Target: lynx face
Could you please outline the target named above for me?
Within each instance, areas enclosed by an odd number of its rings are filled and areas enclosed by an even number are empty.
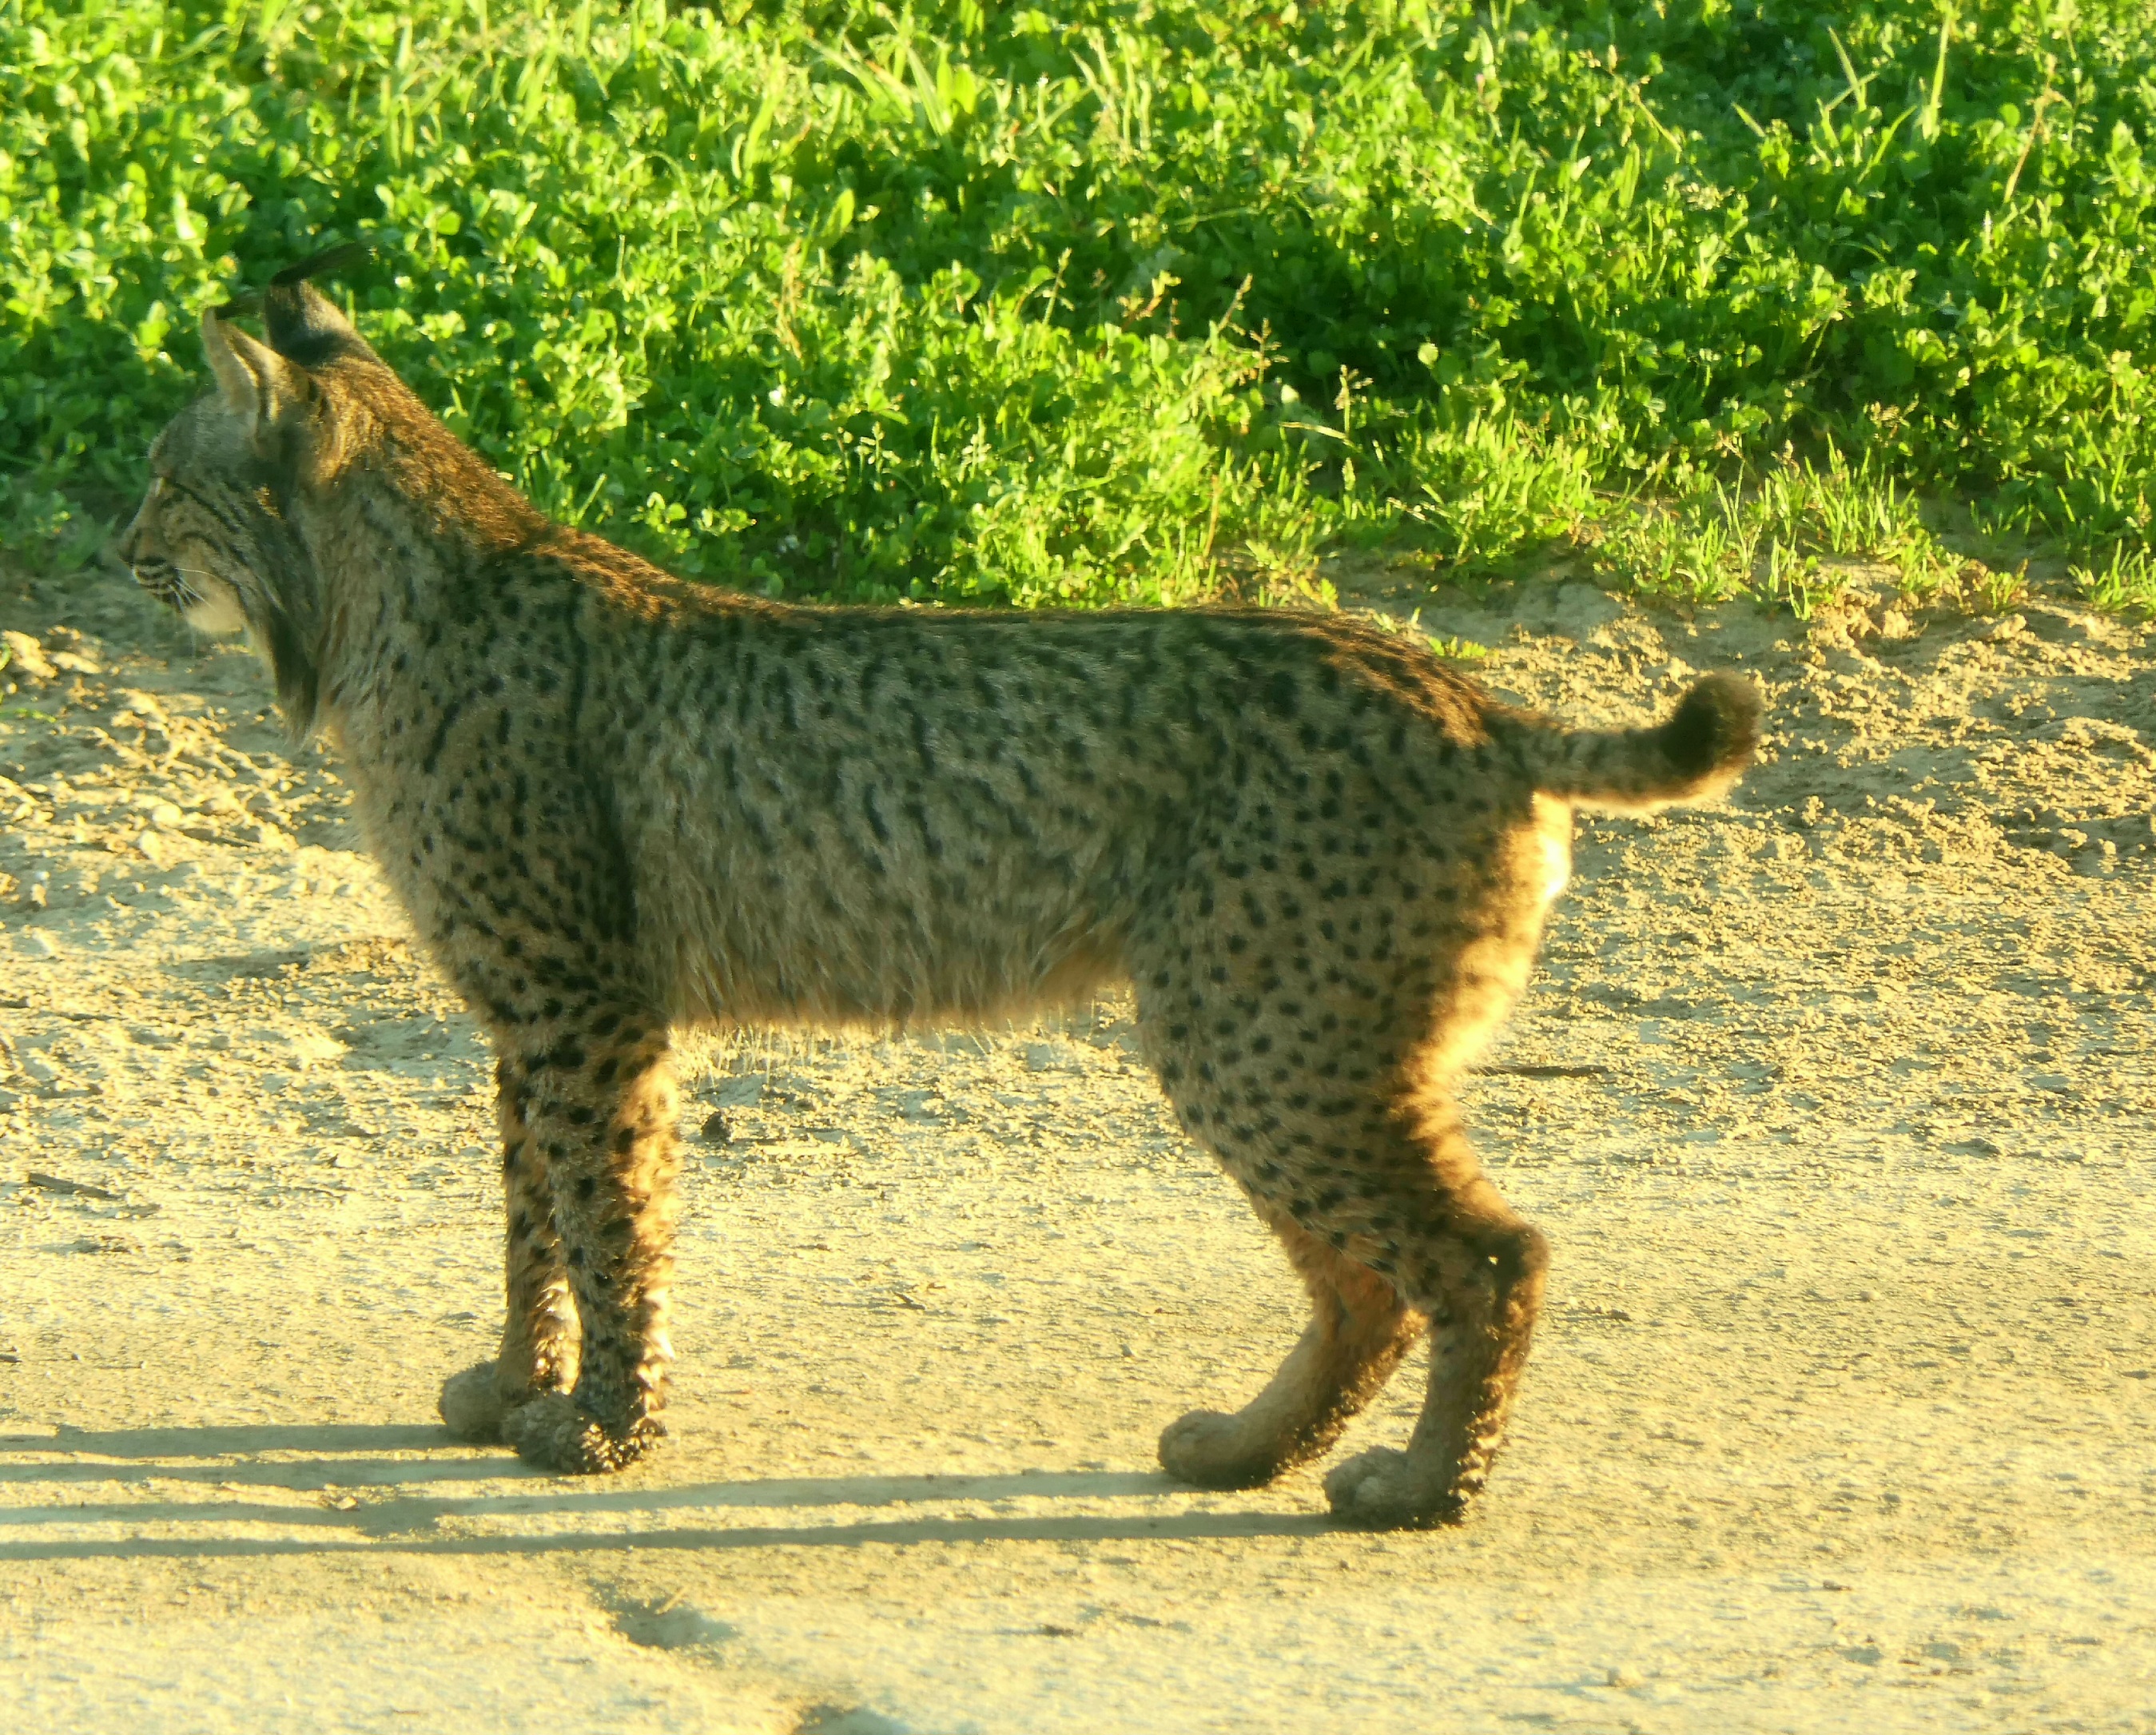
[[[120,556],[144,588],[204,633],[228,634],[264,624],[281,603],[280,590],[268,576],[276,562],[280,514],[269,482],[248,474],[264,468],[233,438],[232,420],[208,399],[191,406],[154,444],[150,457],[151,479],[146,496],[118,546]]]
[[[290,726],[303,735],[314,721],[321,615],[321,581],[301,521],[319,459],[336,444],[336,398],[306,372],[211,316],[204,323],[219,336],[210,346],[221,389],[199,397],[174,418],[151,446],[149,490],[115,551],[145,588],[204,633],[246,632],[273,670]]]

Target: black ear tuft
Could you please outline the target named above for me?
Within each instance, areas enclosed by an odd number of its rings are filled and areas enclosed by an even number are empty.
[[[341,270],[369,257],[372,249],[362,243],[347,242],[321,251],[276,273],[271,280],[271,288],[290,288],[318,276]]]
[[[272,348],[289,360],[311,368],[345,355],[372,357],[372,351],[331,301],[310,285],[310,278],[347,267],[368,257],[372,250],[362,243],[347,243],[320,252],[275,274],[262,299],[267,334]]]

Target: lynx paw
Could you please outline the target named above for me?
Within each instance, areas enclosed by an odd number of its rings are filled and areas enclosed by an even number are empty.
[[[439,1400],[439,1410],[445,1424],[458,1439],[474,1444],[501,1443],[505,1438],[503,1427],[508,1414],[542,1394],[531,1387],[505,1383],[495,1360],[475,1364],[445,1380]]]
[[[648,1454],[665,1435],[665,1427],[656,1418],[646,1417],[623,1429],[612,1429],[583,1411],[569,1394],[541,1394],[507,1413],[500,1424],[501,1440],[535,1467],[571,1475],[601,1474],[623,1470]]]
[[[497,1363],[490,1359],[461,1371],[444,1382],[439,1401],[439,1414],[451,1433],[459,1440],[475,1444],[496,1443],[501,1439],[501,1424],[511,1405],[500,1389]]]
[[[1270,1441],[1253,1446],[1246,1424],[1237,1415],[1199,1409],[1185,1414],[1164,1430],[1158,1444],[1158,1459],[1167,1473],[1179,1481],[1212,1489],[1239,1489],[1259,1486],[1273,1481],[1283,1466],[1280,1455]]]
[[[1343,1524],[1368,1529],[1434,1528],[1460,1522],[1467,1503],[1442,1467],[1396,1450],[1376,1447],[1337,1466],[1326,1476],[1324,1484],[1334,1520]]]

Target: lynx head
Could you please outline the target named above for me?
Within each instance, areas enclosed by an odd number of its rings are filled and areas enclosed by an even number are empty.
[[[271,666],[286,722],[300,736],[313,726],[318,699],[320,644],[326,600],[300,519],[366,441],[385,382],[400,398],[403,388],[335,305],[305,280],[309,275],[348,262],[360,249],[337,248],[279,274],[261,299],[269,344],[251,338],[230,321],[238,305],[205,312],[201,336],[215,385],[180,412],[152,444],[149,491],[116,548],[142,587],[206,632],[248,631]]]

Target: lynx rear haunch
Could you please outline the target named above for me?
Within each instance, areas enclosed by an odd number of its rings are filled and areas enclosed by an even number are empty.
[[[1526,984],[1548,905],[1565,880],[1574,803],[1640,808],[1712,794],[1732,783],[1755,752],[1761,706],[1747,682],[1711,676],[1659,728],[1583,735],[1496,702],[1411,642],[1340,618],[1214,610],[1070,616],[785,607],[683,582],[597,538],[549,523],[446,430],[306,280],[298,266],[265,292],[266,346],[213,312],[203,335],[218,387],[176,417],[151,449],[152,484],[121,550],[144,584],[205,627],[251,631],[295,735],[321,730],[342,752],[367,840],[423,937],[487,1028],[497,1055],[507,1229],[507,1319],[499,1353],[444,1388],[444,1419],[557,1471],[610,1471],[638,1459],[663,1432],[677,1152],[670,1032],[696,1022],[900,1024],[1000,1018],[1130,982],[1145,1050],[1183,1124],[1241,1186],[1309,1287],[1314,1319],[1271,1383],[1239,1413],[1186,1414],[1160,1440],[1171,1473],[1211,1486],[1255,1485],[1323,1450],[1424,1333],[1431,1342],[1428,1400],[1406,1450],[1366,1452],[1327,1480],[1334,1512],[1353,1523],[1419,1526],[1454,1517],[1487,1475],[1525,1360],[1545,1281],[1546,1245],[1485,1179],[1461,1131],[1455,1082]]]

